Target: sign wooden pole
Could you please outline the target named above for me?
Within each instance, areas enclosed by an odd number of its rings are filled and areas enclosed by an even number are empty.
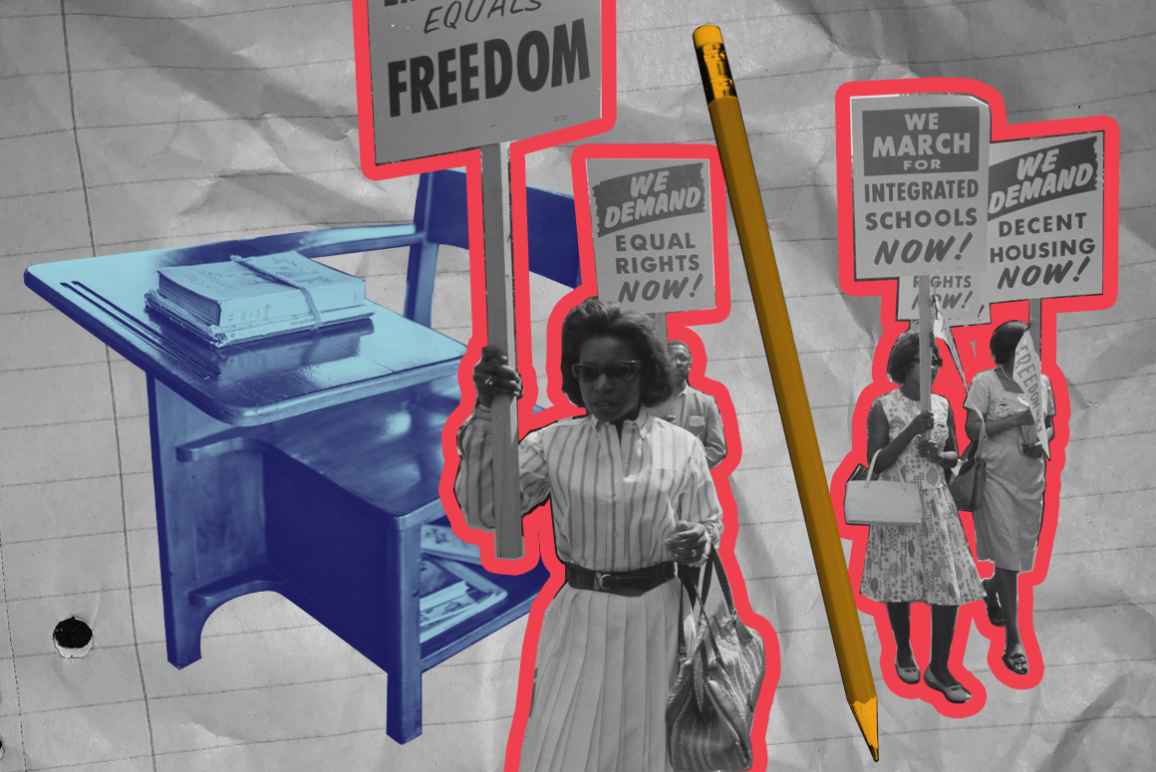
[[[923,412],[931,409],[931,362],[932,358],[931,343],[933,336],[930,297],[930,287],[929,276],[925,274],[918,277],[919,324],[918,328],[919,342],[920,390],[920,405]]]
[[[668,343],[668,335],[666,314],[662,312],[649,314],[652,320],[654,332],[659,340],[664,345]]]
[[[1029,315],[1028,322],[1033,332],[1033,340],[1038,354],[1042,357],[1042,300],[1037,298],[1029,301]]]
[[[508,143],[494,143],[481,147],[482,191],[488,343],[506,354],[510,365],[516,367],[512,253],[511,245]],[[499,395],[493,400],[491,436],[493,459],[494,506],[496,525],[496,552],[499,559],[515,559],[523,555],[523,540],[517,445],[517,413],[513,399]]]

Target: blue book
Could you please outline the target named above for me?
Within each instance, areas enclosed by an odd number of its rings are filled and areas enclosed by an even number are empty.
[[[321,312],[319,319],[315,319],[310,312],[266,322],[226,326],[210,324],[177,303],[168,300],[157,291],[151,290],[145,293],[146,307],[187,332],[219,349],[239,344],[268,339],[304,330],[325,328],[365,318],[373,314],[375,307],[368,303]]]
[[[420,561],[419,572],[419,608],[427,614],[433,609],[464,597],[468,594],[468,586],[465,580],[447,571],[437,563],[424,559]]]
[[[346,324],[340,328],[325,330],[316,335],[285,337],[281,336],[251,343],[245,346],[213,350],[214,355],[204,358],[205,364],[215,371],[216,379],[238,382],[253,378],[265,378],[274,373],[282,373],[306,367],[319,368],[331,363],[358,356],[360,352],[361,338],[374,330],[371,324]]]
[[[435,605],[424,605],[419,608],[419,640],[424,643],[451,628],[481,614],[504,600],[507,596],[507,591],[480,574],[454,561],[433,559],[435,563],[446,571],[463,580],[469,586],[466,593]]]
[[[423,552],[434,556],[473,563],[481,565],[480,549],[475,545],[464,542],[457,536],[449,526],[436,524],[426,524],[421,527],[421,548]]]
[[[158,269],[158,294],[164,299],[190,313],[210,326],[234,329],[249,325],[268,325],[312,313],[307,292],[318,312],[324,313],[361,305],[365,300],[365,284],[362,278],[346,274],[295,252],[286,252],[234,260]]]

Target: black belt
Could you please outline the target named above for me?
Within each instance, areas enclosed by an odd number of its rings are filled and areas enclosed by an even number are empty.
[[[566,563],[566,580],[569,585],[577,589],[597,591],[626,596],[638,596],[676,577],[675,562],[666,562],[645,568],[632,571],[618,572],[594,571],[572,564]]]

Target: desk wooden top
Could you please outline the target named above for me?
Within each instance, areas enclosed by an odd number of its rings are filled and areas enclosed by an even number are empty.
[[[211,262],[221,256],[191,249],[132,253],[42,264],[30,267],[25,274],[25,284],[135,365],[164,383],[208,415],[235,426],[256,426],[377,395],[455,373],[465,347],[459,342],[383,308],[368,319],[316,334],[305,332],[267,342],[234,347],[223,354],[145,309],[144,292],[157,286],[157,268]]]
[[[438,499],[443,463],[442,439],[446,421],[461,399],[455,375],[369,399],[312,413],[283,422],[262,437],[263,441],[343,489],[396,518],[412,514]],[[442,516],[440,509],[426,520]]]

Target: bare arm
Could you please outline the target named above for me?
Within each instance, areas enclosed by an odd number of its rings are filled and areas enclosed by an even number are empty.
[[[948,406],[947,425],[949,434],[944,446],[944,454],[957,454],[958,448],[953,411],[950,405]]]
[[[979,413],[972,409],[967,409],[965,421],[965,431],[971,443],[978,442],[983,425],[983,420]]]
[[[1001,418],[988,418],[992,397],[989,382],[991,378],[996,377],[994,373],[984,373],[974,380],[964,405],[969,409],[966,424],[967,433],[974,443],[979,437],[981,428],[989,438],[1022,425],[1029,425],[1034,422],[1031,412],[1027,407],[1023,411]]]
[[[954,418],[952,408],[948,404],[947,421],[948,436],[945,442],[944,447],[942,451],[935,460],[942,466],[946,477],[950,479],[951,473],[959,457]]]
[[[1033,425],[1034,419],[1030,410],[1026,408],[1022,411],[1002,418],[994,418],[990,419],[985,422],[986,433],[989,437],[994,436],[1006,431],[1026,425]]]
[[[907,446],[918,434],[931,428],[932,418],[930,413],[922,413],[892,439],[890,435],[890,428],[886,414],[881,404],[875,402],[870,411],[868,417],[868,465],[878,451],[875,467],[876,474],[892,466]]]

